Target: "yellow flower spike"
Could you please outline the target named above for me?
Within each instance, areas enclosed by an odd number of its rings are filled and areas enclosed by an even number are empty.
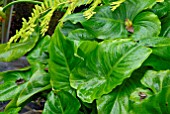
[[[101,2],[101,0],[95,0],[93,3],[91,8],[85,11],[83,15],[84,15],[87,20],[91,18],[96,12],[94,12],[94,10]],[[89,0],[89,2],[90,2],[90,1]]]
[[[125,0],[118,0],[120,1],[112,2],[110,5],[112,6],[111,10],[113,11],[119,7]]]
[[[156,0],[156,2],[164,2],[164,0]]]

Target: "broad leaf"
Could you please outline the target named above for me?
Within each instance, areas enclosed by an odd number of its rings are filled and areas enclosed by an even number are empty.
[[[35,95],[35,94],[40,92],[51,88],[50,83],[50,78],[49,74],[44,71],[44,66],[42,66],[39,64],[38,64],[34,66],[36,68],[32,69],[32,75],[31,75],[29,80],[24,88],[20,92],[19,97],[18,95],[17,106],[18,106],[22,103],[24,102],[32,96]]]
[[[132,114],[136,114],[136,111],[138,114],[149,113],[147,114],[151,113],[164,114],[169,114],[170,112],[170,104],[169,106],[170,100],[170,88],[169,90],[170,82],[170,71],[168,70],[164,71],[148,71],[144,76],[141,81],[141,82],[143,85],[144,86],[143,91],[147,89],[144,88],[148,88],[152,94],[149,95],[148,92],[144,92],[141,94],[145,95],[145,98],[141,99],[139,93],[141,91],[136,90],[133,92],[131,98],[133,102],[131,112]],[[138,94],[138,99],[134,99],[135,95],[136,97]],[[136,94],[136,95],[134,94],[135,92]],[[141,89],[142,91],[142,88]],[[139,100],[140,99],[142,100]]]
[[[162,24],[162,29],[160,35],[161,36],[165,37],[169,37],[170,39],[170,25],[169,27],[170,23],[170,20],[169,22],[170,18],[170,12],[167,17],[166,17],[161,20]],[[168,5],[168,7],[169,7],[169,6]]]
[[[135,89],[139,86],[141,85],[140,82],[140,80],[146,70],[146,68],[142,68],[137,70],[132,74],[131,78],[128,79],[123,82],[124,83],[114,89],[112,92],[106,95],[104,95],[100,98],[97,100],[97,104],[98,114],[129,114],[129,111],[131,107],[130,104],[130,98],[129,100],[130,95],[134,90]]]
[[[80,106],[80,105],[79,101],[68,92],[62,91],[60,91],[55,94],[52,92],[49,93],[47,100],[45,104],[44,111],[43,109],[43,114],[78,114],[78,113]]]
[[[35,69],[27,70],[28,69],[24,70],[14,71],[2,72],[0,75],[0,82],[1,80],[0,89],[1,89],[0,94],[0,99],[1,101],[5,101],[13,99],[17,94],[18,96],[17,106],[18,106],[29,98],[35,94],[39,92],[50,88],[51,86],[49,85],[50,83],[49,79],[50,77],[48,73],[46,73],[42,67],[43,66],[35,66]]]
[[[20,107],[16,108],[12,108],[7,111],[6,111],[3,113],[1,114],[18,114],[21,109]]]
[[[124,20],[118,20],[114,19],[113,13],[109,7],[107,6],[100,6],[102,7],[97,7],[95,11],[96,11],[96,14],[88,20],[84,22],[82,22],[83,27],[90,33],[94,35],[96,38],[101,39],[111,39],[123,37],[127,37],[127,32],[124,26]]]
[[[85,102],[91,103],[94,99],[100,98],[103,94],[106,94],[112,91],[116,86],[121,84],[122,83],[124,79],[128,78],[134,70],[140,67],[141,65],[147,58],[150,55],[151,51],[150,49],[145,47],[136,45],[137,44],[133,42],[128,40],[118,40],[112,41],[108,40],[110,41],[105,41],[100,43],[97,47],[92,50],[91,53],[87,53],[82,63],[76,66],[72,73],[70,77],[70,82],[72,87],[76,89],[77,89],[77,93],[78,97],[82,99]]]
[[[65,22],[64,23],[63,27],[61,29],[62,33],[66,36],[68,36],[69,33],[74,30],[82,28],[81,24],[79,23],[74,24],[71,22],[69,21],[72,19],[68,18],[71,19]],[[77,19],[76,17],[75,21]],[[73,13],[73,15],[74,15],[74,14]],[[69,14],[69,16],[70,16],[70,15]]]
[[[158,47],[152,48],[153,52],[153,54],[158,56],[164,59],[169,60],[170,60],[170,46],[160,46],[162,47]]]
[[[53,89],[57,90],[61,90],[61,89],[72,92],[72,90],[70,86],[69,79],[69,78],[71,71],[79,62],[80,61],[79,58],[74,55],[74,42],[71,41],[66,39],[64,35],[62,34],[59,26],[58,26],[55,31],[52,37],[50,44],[49,51],[50,57],[49,64],[49,68],[51,79],[51,84]]]
[[[95,40],[95,37],[86,30],[84,29],[77,29],[75,30],[74,30],[68,34],[68,38],[74,40]]]
[[[11,71],[5,72],[1,72],[0,75],[0,101],[5,101],[10,100],[16,96],[14,95],[16,95],[22,91],[22,90],[26,85],[26,83],[29,79],[31,74],[30,69],[22,69],[24,70]]]
[[[7,62],[12,61],[21,57],[31,50],[36,44],[39,38],[39,30],[38,30],[39,28],[37,27],[31,36],[24,42],[18,43],[14,43],[10,44],[10,47],[8,48],[9,45],[7,43],[5,44],[0,44],[0,61],[2,61]]]
[[[151,47],[156,48],[156,47],[161,48],[162,47],[166,47],[170,46],[170,39],[165,37],[145,37],[147,38],[143,38],[138,41],[140,45]]]
[[[170,6],[169,8],[170,2],[169,0],[164,0],[165,1],[160,3],[156,3],[156,4],[152,9],[152,11],[157,15],[158,15],[159,18],[161,18],[167,14],[168,12],[169,10],[170,12]]]
[[[170,60],[165,59],[158,56],[151,54],[153,55],[149,56],[149,58],[145,61],[143,65],[145,66],[149,66],[154,68],[156,70],[163,70],[170,69]]]
[[[154,4],[155,2],[155,0],[141,0],[143,1],[139,0],[125,0],[125,2],[120,5],[114,12],[114,18],[117,19],[121,19],[125,20],[127,17],[129,20],[133,20],[137,15],[139,13],[143,10],[148,8]]]
[[[37,44],[33,49],[33,50],[28,53],[27,58],[30,64],[35,64],[35,62],[38,62],[46,64],[48,63],[47,60],[49,58],[48,53],[48,49],[50,41],[50,36],[46,36],[43,38],[41,38]]]
[[[149,37],[155,37],[159,35],[161,28],[161,23],[157,16],[154,13],[150,12],[143,12],[139,14],[138,14],[133,21],[134,34],[131,36],[136,40],[138,40],[142,38]]]

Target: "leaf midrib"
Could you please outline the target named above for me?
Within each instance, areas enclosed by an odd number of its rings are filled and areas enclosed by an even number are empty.
[[[120,57],[116,63],[115,63],[106,76],[107,77],[109,77],[112,73],[113,72],[115,67],[117,67],[118,64],[126,57],[135,50],[141,46],[139,45],[135,47],[132,47],[127,53]]]

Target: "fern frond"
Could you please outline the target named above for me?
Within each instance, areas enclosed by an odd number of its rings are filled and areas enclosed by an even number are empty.
[[[47,30],[49,22],[54,11],[57,7],[58,0],[44,0],[44,2],[40,5],[35,5],[35,8],[33,9],[33,13],[31,13],[31,17],[29,17],[29,21],[25,21],[27,20],[23,18],[22,27],[19,31],[17,29],[16,34],[17,35],[12,36],[9,41],[8,44],[12,44],[10,43],[15,42],[19,40],[21,42],[22,42],[26,41],[29,37],[34,31],[35,26],[37,25],[37,20],[40,24],[41,30],[41,34],[44,35]],[[40,20],[40,18],[43,14],[47,12],[48,10],[52,10],[46,14],[42,20]]]
[[[101,2],[101,0],[82,0],[84,1],[76,0],[44,0],[44,2],[39,5],[35,5],[35,8],[33,9],[33,13],[31,13],[31,16],[27,22],[27,20],[23,18],[22,27],[19,31],[17,29],[16,34],[17,35],[12,36],[9,41],[8,44],[10,44],[13,42],[19,41],[20,42],[25,42],[34,31],[34,28],[38,25],[40,24],[40,32],[42,36],[44,36],[49,27],[49,25],[51,18],[53,14],[56,9],[66,9],[67,6],[67,9],[64,15],[60,21],[61,21],[60,23],[62,24],[62,21],[65,17],[73,12],[75,8],[81,5],[88,4],[92,3],[91,8],[88,10],[84,12],[85,17],[88,19],[95,14],[94,10]]]
[[[84,13],[84,15],[86,19],[90,19],[96,12],[94,12],[94,10],[101,2],[101,0],[95,0],[92,4],[90,9],[86,10]],[[93,0],[88,0],[87,4],[90,4],[92,1]]]
[[[110,4],[112,7],[111,11],[112,10],[113,11],[119,7],[125,0],[118,0],[120,1],[113,2]]]

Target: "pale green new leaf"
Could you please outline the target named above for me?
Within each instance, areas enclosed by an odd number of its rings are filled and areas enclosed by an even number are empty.
[[[116,86],[122,84],[123,80],[131,76],[131,73],[136,69],[140,67],[143,62],[147,59],[151,52],[151,49],[141,46],[140,46],[133,42],[128,40],[118,40],[112,41],[108,40],[110,41],[106,41],[99,43],[100,44],[89,53],[87,53],[82,63],[76,66],[72,73],[70,77],[70,83],[73,88],[77,89],[77,96],[85,102],[91,103],[94,99],[98,99],[99,98],[104,94],[106,94],[112,91]]]

